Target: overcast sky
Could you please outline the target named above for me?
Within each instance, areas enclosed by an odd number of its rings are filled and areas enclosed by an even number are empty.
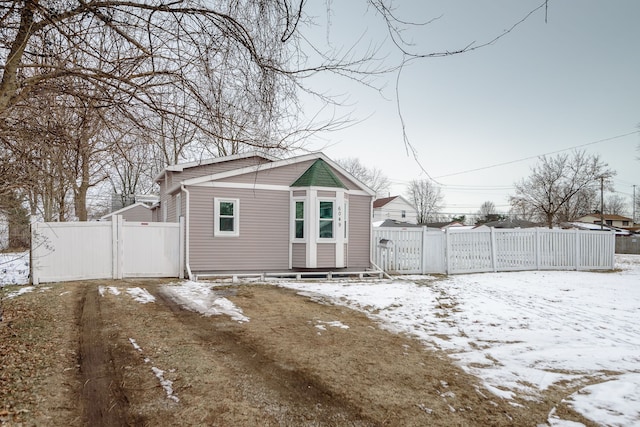
[[[489,46],[465,54],[416,61],[404,69],[399,81],[400,103],[408,135],[426,172],[442,186],[447,213],[475,213],[484,201],[493,201],[500,211],[508,211],[508,195],[513,193],[513,184],[528,175],[538,156],[576,147],[598,155],[616,171],[615,186],[617,193],[628,198],[630,216],[633,184],[640,185],[639,137],[640,105],[640,0],[549,0],[546,23],[544,6],[506,35]],[[348,128],[311,141],[307,148],[323,151],[332,158],[358,157],[365,165],[382,169],[394,184],[392,194],[404,193],[408,181],[427,177],[413,157],[407,154],[402,138],[402,129],[396,107],[395,74],[376,81],[378,85],[386,85],[382,95],[359,84],[325,75],[314,80],[314,87],[348,95],[350,107],[342,111],[361,121]],[[542,4],[542,0],[499,1],[495,0],[425,1],[398,1],[397,15],[402,19],[425,22],[437,18],[430,24],[405,33],[405,37],[413,41],[415,50],[424,53],[457,50],[470,44],[481,45],[500,35]],[[353,45],[359,39],[361,49],[372,41],[384,44],[381,52],[390,52],[386,64],[392,64],[397,59],[385,38],[385,25],[360,1],[343,2],[319,1],[309,11],[316,16],[315,41],[336,49]],[[326,4],[333,12],[327,16]]]

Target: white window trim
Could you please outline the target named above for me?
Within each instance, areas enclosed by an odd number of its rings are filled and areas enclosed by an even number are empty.
[[[343,223],[344,230],[343,234],[344,238],[344,243],[348,243],[349,237],[349,220],[348,222],[349,215],[349,203],[348,199],[344,199],[344,210],[342,223]]]
[[[317,225],[317,232],[315,237],[317,243],[334,243],[337,241],[336,234],[338,231],[336,213],[336,207],[337,205],[336,198],[317,198],[316,209],[317,215],[316,219]],[[329,202],[333,203],[333,207],[332,228],[332,238],[326,238],[320,237],[320,221],[327,220],[320,218],[320,206],[321,202]]]
[[[295,197],[291,199],[291,242],[296,243],[306,243],[308,239],[309,233],[308,210],[308,201],[306,197]],[[297,238],[295,234],[296,230],[296,202],[304,202],[303,219],[303,238]]]
[[[239,237],[239,213],[240,209],[239,204],[239,199],[229,198],[214,198],[214,236],[219,237]],[[234,231],[220,231],[220,202],[229,202],[234,204]]]

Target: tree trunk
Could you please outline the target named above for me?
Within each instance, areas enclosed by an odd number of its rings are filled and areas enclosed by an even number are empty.
[[[78,154],[82,156],[81,160],[82,162],[81,169],[80,184],[75,186],[74,191],[74,204],[76,216],[79,221],[87,221],[88,217],[87,204],[87,193],[90,186],[90,179],[89,162],[87,158],[89,156],[84,156],[84,152]]]
[[[2,211],[5,213],[8,224],[8,249],[21,249],[28,248],[30,239],[29,230],[29,213],[27,209],[22,206],[22,199],[14,192],[10,190],[4,198]]]
[[[547,223],[548,228],[551,229],[553,228],[553,222],[554,214],[552,213],[546,213]]]
[[[7,109],[16,95],[18,88],[18,83],[17,79],[18,69],[21,63],[24,51],[31,35],[31,31],[34,23],[33,12],[36,2],[25,2],[21,14],[20,25],[7,57],[6,63],[4,67],[2,79],[0,82],[0,113]]]

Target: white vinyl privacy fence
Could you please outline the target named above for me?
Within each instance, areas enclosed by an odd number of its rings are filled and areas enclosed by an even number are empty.
[[[34,223],[32,227],[31,262],[33,283],[96,279],[120,279],[130,277],[183,277],[184,253],[184,236],[182,223],[127,222],[122,220],[122,216],[114,216],[112,221],[102,222]]]
[[[533,270],[593,270],[614,268],[615,240],[615,232],[575,230],[559,230],[542,228],[522,229],[495,229],[457,230],[453,228],[442,231],[433,231],[426,228],[375,228],[374,233],[373,259],[375,263],[387,272],[395,272],[404,274],[429,273],[457,274],[462,273]]]

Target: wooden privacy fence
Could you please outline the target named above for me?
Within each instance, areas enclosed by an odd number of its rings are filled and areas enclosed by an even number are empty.
[[[130,277],[183,277],[184,253],[184,228],[182,223],[126,222],[119,216],[114,216],[111,222],[32,223],[31,264],[32,283],[95,279],[120,279]]]
[[[429,230],[425,228],[374,228],[374,239],[373,258],[375,263],[387,272],[395,272],[405,274],[422,274],[439,273],[450,274],[486,272],[530,270],[560,270],[564,269],[579,270],[613,269],[615,260],[615,232],[573,230],[559,230],[542,228],[522,229],[493,229],[458,230],[449,227],[445,232]]]

